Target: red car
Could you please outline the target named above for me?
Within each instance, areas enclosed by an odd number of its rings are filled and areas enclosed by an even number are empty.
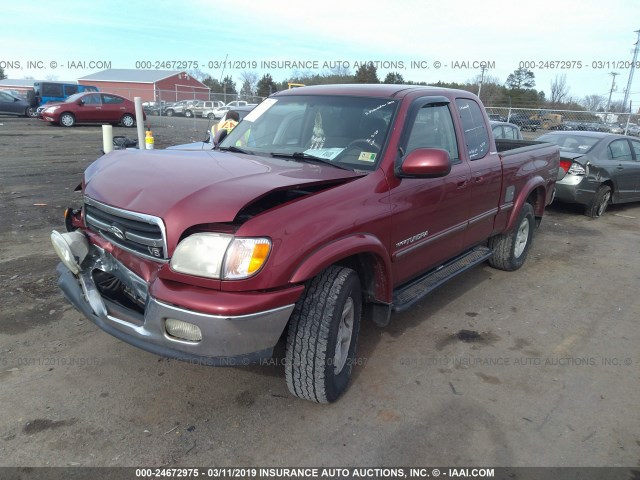
[[[85,92],[69,96],[64,102],[49,104],[39,108],[38,118],[49,122],[67,127],[71,127],[78,123],[104,123],[121,124],[126,127],[133,127],[135,123],[135,107],[133,102],[121,96],[109,93]]]

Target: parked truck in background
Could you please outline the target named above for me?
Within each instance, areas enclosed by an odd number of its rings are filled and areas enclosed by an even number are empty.
[[[399,85],[338,85],[305,87],[278,92],[254,109],[212,150],[115,151],[100,158],[86,170],[81,186],[85,205],[80,210],[67,210],[67,233],[52,232],[53,246],[60,257],[59,284],[67,299],[98,326],[119,339],[156,354],[209,365],[241,365],[268,359],[280,337],[286,335],[285,379],[292,394],[316,402],[334,402],[347,388],[354,364],[361,319],[385,327],[394,311],[404,310],[459,273],[485,261],[502,270],[517,270],[526,260],[536,227],[553,197],[559,162],[558,146],[532,141],[494,140],[485,110],[477,97],[466,91]]]

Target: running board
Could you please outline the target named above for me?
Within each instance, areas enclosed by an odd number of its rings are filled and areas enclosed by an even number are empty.
[[[483,246],[478,246],[468,251],[400,288],[394,291],[392,309],[397,312],[406,310],[407,309],[430,293],[435,289],[465,271],[483,262],[492,256],[493,250]]]

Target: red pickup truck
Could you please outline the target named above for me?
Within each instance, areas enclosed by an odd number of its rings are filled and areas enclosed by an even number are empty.
[[[265,100],[211,150],[114,151],[100,158],[87,169],[81,186],[85,205],[79,210],[67,209],[67,233],[52,232],[52,243],[62,262],[58,267],[59,285],[69,301],[98,326],[119,339],[156,354],[208,365],[243,365],[269,358],[281,335],[286,334],[285,370],[288,387],[295,396],[318,402],[333,402],[344,392],[351,376],[361,318],[384,327],[393,312],[405,309],[457,274],[485,261],[505,271],[520,268],[527,256],[535,228],[553,197],[559,162],[558,146],[530,141],[494,141],[484,108],[477,97],[465,91],[398,85],[339,85],[308,87],[279,92]]]

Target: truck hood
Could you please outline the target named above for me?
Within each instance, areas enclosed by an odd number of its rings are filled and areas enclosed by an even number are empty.
[[[118,208],[157,216],[164,220],[170,236],[179,235],[187,228],[194,225],[208,223],[232,222],[244,207],[271,192],[325,184],[329,187],[360,176],[361,174],[328,166],[283,159],[215,151],[188,151],[166,150],[148,151],[131,149],[110,152],[97,160],[85,171],[85,195],[93,199]]]

